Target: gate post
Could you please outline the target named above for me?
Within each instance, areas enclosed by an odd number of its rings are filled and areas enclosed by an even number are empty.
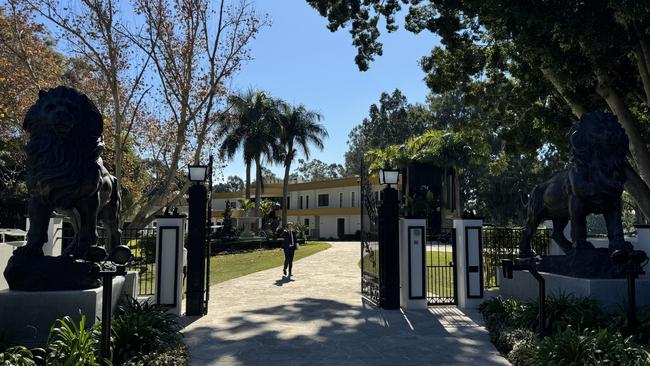
[[[482,250],[482,219],[453,219],[453,226],[456,232],[456,250],[457,286],[458,308],[476,308],[483,300],[483,290],[484,282]]]
[[[181,316],[182,292],[183,246],[185,231],[185,215],[158,215],[156,218],[157,225],[156,276],[157,282],[155,287],[156,297],[156,303],[169,307],[171,313]]]
[[[388,187],[383,190],[383,199],[379,214],[380,218],[379,233],[380,273],[380,284],[382,288],[381,295],[380,306],[385,309],[398,309],[400,305],[400,274],[398,225],[399,221],[399,210],[398,193],[396,189]]]
[[[191,316],[200,316],[205,315],[205,309],[206,263],[206,232],[205,228],[207,219],[207,190],[205,186],[201,184],[194,184],[188,189],[189,197],[188,201],[189,205],[188,240],[187,281],[186,315]]]
[[[427,304],[426,291],[427,285],[425,261],[426,229],[426,219],[409,219],[403,218],[399,220],[400,280],[401,285],[400,298],[400,306],[406,309],[427,309]]]

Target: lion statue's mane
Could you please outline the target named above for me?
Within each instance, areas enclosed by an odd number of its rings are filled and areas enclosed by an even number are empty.
[[[629,141],[625,132],[613,114],[597,111],[584,114],[572,127],[569,132],[569,141],[571,149],[571,162],[569,168],[557,173],[547,181],[536,186],[531,192],[527,206],[527,221],[520,247],[520,257],[529,257],[533,255],[530,246],[530,242],[538,226],[544,218],[553,220],[553,238],[567,254],[576,249],[585,249],[593,247],[587,240],[586,216],[593,213],[602,214],[607,224],[610,249],[625,249],[621,218],[622,206],[621,197],[626,180],[625,167]],[[571,220],[571,242],[564,236],[563,230]]]
[[[30,139],[25,148],[27,159],[27,187],[32,192],[37,191],[46,203],[58,208],[68,208],[70,199],[69,194],[77,190],[82,183],[82,179],[95,178],[87,175],[91,171],[99,180],[99,170],[96,166],[104,147],[102,135],[103,123],[101,115],[96,107],[86,96],[71,88],[60,86],[49,91],[39,93],[39,100],[28,110],[22,127],[30,134]],[[60,130],[60,135],[55,132],[56,128]]]
[[[29,133],[30,138],[25,147],[27,158],[27,175],[26,180],[30,196],[28,209],[30,221],[30,226],[27,237],[27,245],[20,250],[18,254],[39,256],[43,254],[42,247],[47,240],[47,223],[51,214],[54,210],[68,215],[75,230],[75,237],[65,253],[74,255],[75,258],[84,258],[87,248],[97,244],[97,215],[100,215],[106,229],[108,241],[111,247],[119,245],[120,235],[118,215],[121,201],[116,179],[107,172],[100,156],[104,147],[103,136],[103,121],[101,113],[87,96],[70,87],[60,86],[48,91],[40,91],[38,101],[28,110],[22,127]]]

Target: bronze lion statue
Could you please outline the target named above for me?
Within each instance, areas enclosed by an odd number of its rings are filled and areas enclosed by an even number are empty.
[[[526,258],[534,256],[530,244],[531,239],[542,220],[550,218],[553,222],[553,230],[552,237],[567,255],[575,249],[588,249],[594,247],[587,240],[587,232],[586,217],[590,214],[602,214],[606,221],[610,249],[629,249],[629,245],[625,243],[622,222],[622,202],[621,197],[626,179],[625,171],[626,157],[628,150],[628,138],[625,132],[613,114],[596,111],[584,114],[573,126],[569,132],[569,139],[571,150],[571,162],[569,168],[557,173],[545,182],[538,185],[531,192],[527,206],[527,220],[520,246],[520,258]],[[564,236],[563,231],[570,219],[571,225],[571,242]]]
[[[43,245],[48,241],[47,232],[50,215],[55,211],[69,215],[75,234],[72,244],[63,250],[65,255],[71,255],[76,259],[85,259],[88,248],[97,245],[97,220],[100,215],[106,234],[106,240],[111,250],[120,244],[121,236],[118,217],[121,201],[116,178],[108,173],[100,156],[103,149],[103,119],[97,108],[87,96],[71,88],[60,86],[48,91],[40,91],[38,101],[28,110],[22,127],[29,133],[30,138],[25,147],[27,158],[27,175],[26,180],[29,193],[28,213],[30,221],[26,245],[17,250],[16,255],[33,256],[43,256]]]

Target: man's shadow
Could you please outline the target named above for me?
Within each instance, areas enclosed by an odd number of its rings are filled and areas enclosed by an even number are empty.
[[[275,281],[275,285],[280,287],[287,283],[295,281],[295,280],[290,277],[286,276],[284,276],[280,279]]]

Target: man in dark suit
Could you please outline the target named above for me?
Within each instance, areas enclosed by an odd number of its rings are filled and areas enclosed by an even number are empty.
[[[284,240],[282,246],[284,252],[285,258],[283,270],[283,273],[286,277],[287,273],[288,268],[288,276],[292,276],[292,264],[295,252],[298,247],[298,244],[296,232],[293,229],[293,223],[288,221],[287,225],[287,229],[283,232],[282,236]]]

